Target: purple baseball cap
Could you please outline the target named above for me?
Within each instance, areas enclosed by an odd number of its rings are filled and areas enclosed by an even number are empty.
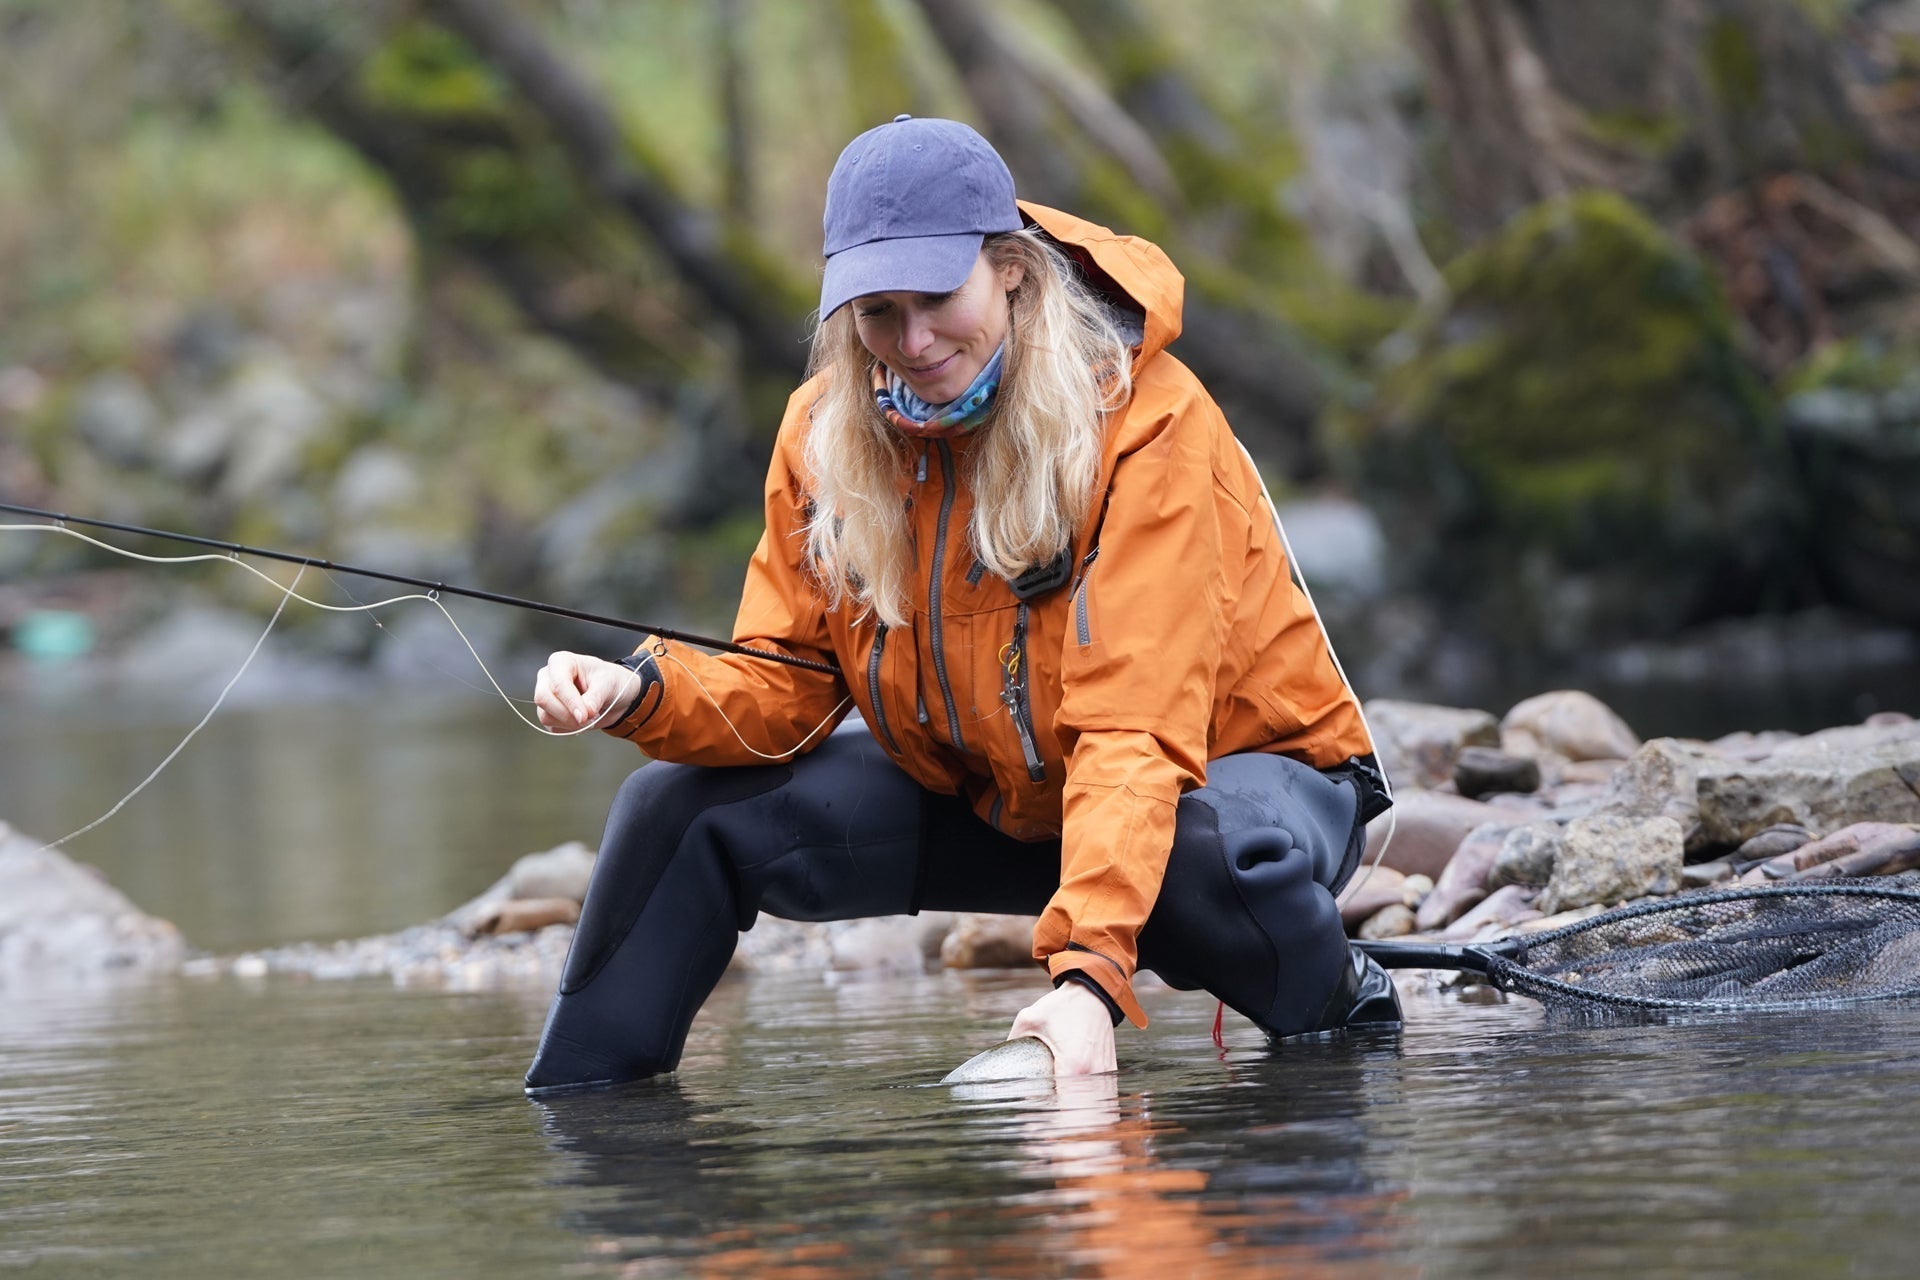
[[[1020,229],[1025,223],[1016,206],[1012,177],[1003,160],[980,134],[962,122],[902,115],[857,137],[843,150],[829,178],[823,223],[825,264],[819,315],[824,320],[853,298],[874,293],[901,291],[943,293],[959,287],[971,273],[986,234]]]

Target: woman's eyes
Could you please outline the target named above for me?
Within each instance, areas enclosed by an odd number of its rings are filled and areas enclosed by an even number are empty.
[[[957,294],[958,289],[942,293],[917,295],[922,307],[932,309],[942,306],[948,302]],[[878,317],[887,313],[892,308],[890,303],[881,302],[862,307],[856,307],[857,318],[866,319]]]

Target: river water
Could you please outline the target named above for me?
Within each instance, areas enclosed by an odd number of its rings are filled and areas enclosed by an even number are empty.
[[[1212,1002],[1159,988],[1144,994],[1153,1025],[1124,1035],[1117,1079],[944,1088],[930,1082],[999,1035],[1036,988],[1025,974],[729,978],[697,1022],[677,1079],[543,1103],[518,1091],[548,996],[536,988],[460,994],[363,984],[202,978],[61,989],[0,988],[0,1271],[73,1276],[1233,1276],[1892,1276],[1913,1274],[1920,1178],[1920,1008],[1893,1006],[1652,1026],[1586,1026],[1549,1020],[1531,1003],[1469,1004],[1448,993],[1415,993],[1400,1036],[1273,1049],[1230,1015],[1224,1054],[1211,1044]],[[594,831],[606,793],[632,760],[611,743],[546,743],[473,707],[253,711],[217,720],[150,792],[73,851],[212,950],[392,928],[437,914],[494,879],[515,854]],[[36,835],[71,829],[108,806],[178,739],[183,724],[124,716],[113,726],[65,713],[0,722],[0,813]]]

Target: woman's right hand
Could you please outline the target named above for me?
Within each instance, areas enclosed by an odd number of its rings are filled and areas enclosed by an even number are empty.
[[[534,698],[540,723],[555,732],[574,732],[590,727],[609,727],[624,704],[619,700],[624,692],[629,699],[637,690],[639,677],[626,667],[589,655],[560,651],[552,653],[536,678]]]

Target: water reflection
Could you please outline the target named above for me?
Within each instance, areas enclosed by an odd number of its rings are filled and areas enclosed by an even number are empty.
[[[149,1277],[222,1275],[933,1276],[1345,1276],[1906,1274],[1920,1158],[1920,1007],[1907,1004],[1638,1027],[1559,1025],[1525,1003],[1483,1008],[1414,997],[1405,1034],[1373,1042],[1267,1047],[1230,1020],[1227,1054],[1212,1047],[1208,1003],[1170,992],[1148,993],[1152,1027],[1127,1041],[1118,1078],[946,1088],[929,1083],[1002,1033],[1033,990],[1027,975],[831,981],[805,976],[725,982],[695,1025],[678,1079],[530,1104],[517,1090],[544,1011],[545,991],[460,995],[371,984],[211,981],[0,993],[0,1265]]]
[[[1150,1062],[1115,1076],[942,1087],[871,1077],[885,1062],[840,1062],[789,1074],[812,1057],[785,1043],[770,1047],[773,1064],[735,1076],[724,1101],[696,1076],[532,1103],[570,1182],[593,1193],[569,1223],[588,1236],[591,1257],[619,1259],[635,1275],[802,1276],[891,1273],[966,1276],[1231,1276],[1326,1270],[1387,1252],[1397,1240],[1405,1189],[1381,1183],[1365,1160],[1369,1112],[1397,1096],[1397,1045],[1310,1047],[1282,1062],[1266,1052]],[[945,1069],[930,1061],[916,1073],[923,1082]]]

